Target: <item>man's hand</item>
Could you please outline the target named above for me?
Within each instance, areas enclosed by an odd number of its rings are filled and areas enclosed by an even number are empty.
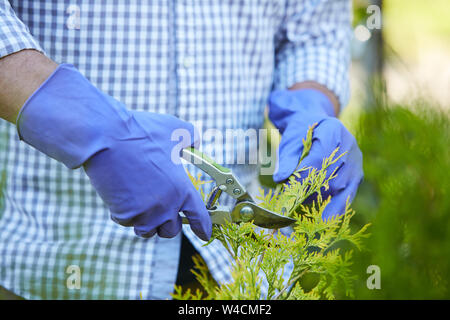
[[[330,180],[330,189],[323,193],[324,197],[332,196],[331,202],[327,205],[322,218],[326,220],[330,217],[344,213],[347,199],[352,200],[363,177],[362,162],[362,155],[353,136],[334,115],[335,109],[327,95],[316,89],[303,89],[299,90],[282,90],[273,92],[269,98],[269,118],[280,131],[282,135],[279,150],[279,158],[278,167],[273,179],[277,182],[281,182],[289,178],[297,167],[303,150],[302,140],[305,136],[310,125],[317,124],[314,130],[311,151],[302,161],[299,167],[311,167],[320,169],[322,165],[322,160],[330,155],[339,146],[339,154],[346,152],[329,170],[329,174],[337,168],[337,178]],[[302,175],[303,179],[307,172]]]
[[[157,233],[162,237],[174,237],[181,230],[182,222],[179,212],[183,212],[188,219],[193,230],[202,240],[210,239],[212,226],[209,214],[200,196],[189,179],[179,159],[173,158],[173,149],[195,145],[193,125],[169,115],[131,111],[118,101],[98,90],[71,65],[60,65],[28,99],[20,111],[17,126],[20,138],[40,151],[72,168],[83,166],[93,185],[110,210],[112,219],[121,225],[133,226],[136,234],[143,237],[150,237]],[[172,140],[172,132],[179,129],[187,138],[180,142]]]

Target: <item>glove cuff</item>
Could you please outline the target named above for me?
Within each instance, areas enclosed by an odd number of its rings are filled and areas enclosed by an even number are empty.
[[[305,104],[310,105],[310,108],[320,108],[320,110],[324,112],[329,116],[335,117],[336,116],[334,107],[332,102],[324,93],[319,90],[310,88],[304,88],[306,89],[291,90],[293,95]]]
[[[69,168],[73,169],[79,167],[94,154],[109,147],[112,142],[112,137],[119,135],[126,136],[128,131],[127,124],[131,117],[124,105],[100,91],[89,82],[74,66],[67,64],[61,64],[49,77],[30,97],[21,109],[16,122],[19,138],[45,154],[63,163]]]
[[[282,134],[286,128],[291,125],[302,125],[306,127],[314,123],[319,122],[328,117],[329,117],[329,112],[333,112],[333,105],[326,95],[320,91],[315,89],[301,89],[299,90],[280,90],[272,92],[269,98],[269,118],[279,130]]]

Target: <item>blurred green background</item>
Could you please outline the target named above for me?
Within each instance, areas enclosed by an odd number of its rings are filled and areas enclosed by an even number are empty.
[[[370,222],[371,237],[366,241],[366,250],[354,253],[354,272],[357,277],[355,292],[355,299],[450,299],[450,193],[450,0],[425,1],[421,0],[353,0],[354,11],[351,77],[352,96],[349,104],[339,117],[354,134],[363,153],[365,177],[351,206],[357,213],[353,219],[354,230]],[[374,11],[366,11],[372,5],[377,5],[381,10],[381,28],[370,30],[367,23]],[[367,269],[374,265],[380,268],[380,289],[368,289],[367,282],[372,273]],[[265,186],[273,186],[273,181],[266,176],[260,180]]]
[[[382,15],[382,30],[369,30],[371,38],[367,41],[360,41],[361,35],[355,31],[355,38],[353,42],[353,63],[351,68],[352,86],[352,98],[350,104],[345,110],[342,116],[344,120],[348,115],[353,115],[368,102],[374,104],[370,99],[372,85],[372,77],[375,73],[379,73],[383,80],[389,99],[393,102],[410,104],[415,100],[425,98],[435,106],[449,109],[450,96],[450,2],[446,0],[435,0],[431,2],[419,0],[353,0],[354,12],[354,28],[360,30],[368,25],[374,19],[367,11],[371,4],[376,3],[380,6]]]
[[[356,299],[449,299],[450,259],[450,113],[450,2],[446,0],[425,1],[421,0],[386,0],[381,3],[382,30],[370,30],[370,39],[364,34],[355,35],[353,48],[352,81],[352,100],[341,116],[342,120],[355,134],[364,156],[365,177],[352,206],[357,213],[353,222],[356,227],[368,222],[372,223],[370,230],[372,236],[367,240],[365,252],[355,252],[354,270],[358,278],[355,290]],[[354,0],[354,27],[365,26],[368,16],[366,9],[373,1],[358,1]],[[371,265],[379,266],[380,273],[380,289],[368,289],[367,280],[370,275],[366,269]]]

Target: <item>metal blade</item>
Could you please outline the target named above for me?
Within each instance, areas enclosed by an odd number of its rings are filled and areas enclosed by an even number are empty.
[[[273,229],[277,229],[285,227],[292,224],[297,221],[292,218],[283,216],[269,210],[260,207],[253,202],[247,201],[243,201],[238,203],[237,203],[231,215],[234,222],[238,222],[240,221],[245,222],[252,221],[256,225],[263,228]]]

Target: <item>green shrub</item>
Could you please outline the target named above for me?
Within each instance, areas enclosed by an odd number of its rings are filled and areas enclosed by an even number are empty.
[[[413,109],[400,106],[388,107],[380,107],[363,115],[359,124],[358,142],[363,153],[365,177],[352,206],[358,214],[353,221],[356,225],[363,225],[370,221],[372,236],[364,243],[368,250],[355,256],[355,271],[359,278],[355,293],[357,299],[450,299],[448,284],[450,277],[450,157],[449,148],[450,144],[449,113],[423,104]],[[381,289],[369,290],[366,285],[367,274],[366,269],[370,264],[379,266],[381,273]]]

